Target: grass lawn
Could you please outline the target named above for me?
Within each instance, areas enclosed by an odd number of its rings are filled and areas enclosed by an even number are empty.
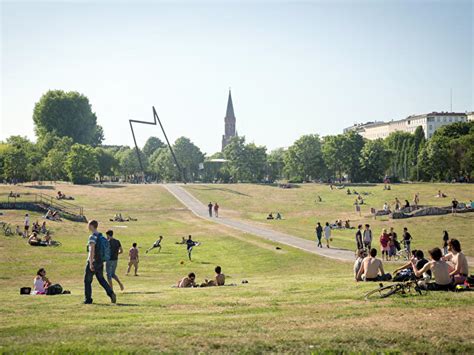
[[[239,184],[231,185],[190,185],[185,188],[205,204],[217,201],[221,207],[221,215],[252,221],[297,236],[308,239],[315,239],[314,229],[317,221],[334,223],[337,219],[350,220],[352,226],[369,223],[376,239],[380,235],[382,228],[394,227],[400,238],[405,225],[413,236],[412,248],[420,248],[426,251],[435,246],[441,247],[443,230],[448,230],[451,238],[457,238],[461,241],[464,252],[468,255],[474,256],[474,213],[451,215],[421,217],[399,220],[393,220],[386,217],[373,218],[370,214],[370,207],[381,209],[385,201],[393,205],[396,196],[403,202],[406,198],[411,204],[415,193],[420,193],[420,205],[449,206],[453,197],[462,202],[474,201],[474,184],[400,184],[392,185],[392,191],[383,191],[383,185],[349,187],[360,193],[365,191],[370,195],[364,196],[365,204],[361,206],[362,217],[357,214],[353,205],[356,195],[347,195],[346,190],[330,190],[329,186],[317,184],[302,184],[290,189],[283,189],[270,185]],[[333,232],[334,246],[355,250],[355,230],[337,230]],[[266,217],[270,211],[282,213],[284,221],[267,221]],[[446,194],[448,198],[436,198],[439,189]],[[322,202],[316,202],[318,194],[322,198]]]
[[[40,191],[53,195],[59,190],[77,198],[74,202],[84,206],[87,218],[98,218],[102,232],[111,227],[127,251],[133,241],[139,244],[141,256],[139,277],[125,276],[127,258],[120,256],[118,272],[126,287],[124,292],[118,291],[118,305],[111,305],[103,290],[94,282],[94,305],[83,305],[83,273],[86,257],[85,245],[88,237],[86,224],[67,221],[48,223],[56,238],[64,245],[57,248],[34,248],[18,237],[0,237],[0,352],[90,352],[151,352],[194,353],[263,352],[376,351],[437,353],[444,352],[472,353],[474,349],[474,293],[430,293],[425,296],[398,296],[374,302],[364,302],[363,294],[377,285],[356,283],[352,279],[352,264],[320,257],[284,246],[278,251],[275,244],[199,219],[185,209],[160,185],[124,186],[114,188],[84,187],[63,184]],[[304,212],[317,185],[285,190],[250,185],[212,186],[207,187],[189,186],[192,191],[204,199],[218,200],[224,207],[223,213],[258,221],[263,218],[273,201],[288,201],[279,210],[288,218],[308,219],[307,226],[311,227],[316,215],[313,210]],[[31,285],[38,267],[45,267],[51,280],[72,291],[72,295],[56,296],[19,296],[19,287]],[[239,286],[201,289],[174,289],[169,287],[190,271],[194,271],[199,281],[212,276],[214,265],[221,265],[229,283],[235,283]],[[194,262],[187,261],[185,247],[174,243],[189,233],[202,244],[193,251]],[[0,220],[21,225],[25,211],[8,211]],[[164,235],[163,252],[144,253],[160,233]],[[118,223],[107,221],[116,212],[138,218],[137,222]],[[282,223],[276,227],[288,231],[304,231],[295,223]],[[14,190],[21,193],[39,191],[34,188],[20,187]],[[243,205],[248,212],[239,212],[239,198],[249,202]],[[9,192],[11,187],[1,186],[0,193]],[[39,214],[31,213],[33,220],[42,218]],[[465,218],[465,228],[473,220]],[[342,202],[345,194],[336,195]],[[249,284],[240,284],[244,278]]]

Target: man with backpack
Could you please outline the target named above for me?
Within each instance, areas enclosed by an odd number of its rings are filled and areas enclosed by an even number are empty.
[[[88,240],[87,251],[88,249],[88,257],[86,267],[85,269],[84,284],[85,297],[84,304],[92,304],[93,301],[92,296],[92,283],[94,275],[99,283],[104,289],[110,298],[112,303],[116,303],[116,296],[112,289],[104,277],[103,273],[104,263],[110,260],[110,246],[108,240],[97,230],[98,226],[98,222],[94,220],[89,222],[88,227],[91,234]]]

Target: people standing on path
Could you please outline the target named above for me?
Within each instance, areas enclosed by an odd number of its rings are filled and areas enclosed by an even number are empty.
[[[324,228],[325,237],[326,243],[327,248],[330,248],[330,246],[329,242],[331,238],[331,228],[328,222],[326,222],[326,224]]]
[[[116,270],[118,265],[118,255],[123,253],[123,249],[119,240],[114,238],[112,230],[107,230],[106,234],[110,247],[110,260],[106,261],[106,271],[108,282],[113,291],[113,281],[111,280],[116,280],[120,288],[123,292],[124,288],[122,283],[116,274]]]
[[[220,207],[217,202],[215,202],[214,207],[214,215],[217,219],[218,218],[219,208]]]
[[[129,274],[132,266],[134,267],[134,275],[137,276],[139,275],[137,273],[139,261],[139,251],[137,247],[137,243],[133,243],[132,246],[132,247],[129,251],[129,262],[128,266],[127,275]]]
[[[209,202],[208,207],[209,217],[212,217],[213,207],[213,206],[212,202]]]
[[[369,251],[371,250],[372,236],[372,231],[370,230],[370,226],[369,224],[365,224],[365,228],[363,234],[363,240],[365,248]]]
[[[411,243],[412,239],[413,239],[411,235],[408,231],[407,227],[404,227],[403,232],[403,242],[407,251],[407,255],[410,255],[411,253]]]
[[[88,240],[87,248],[88,254],[87,264],[86,264],[84,280],[85,304],[93,304],[92,293],[92,284],[94,275],[101,286],[102,286],[110,298],[112,303],[116,303],[116,296],[112,289],[103,276],[103,267],[106,255],[108,244],[107,239],[97,230],[98,226],[98,222],[94,220],[89,222],[88,227],[91,234]]]
[[[364,249],[364,247],[362,235],[362,226],[360,223],[358,226],[358,229],[355,236],[356,242],[356,246],[357,250],[356,253],[357,255],[359,251]]]
[[[321,222],[317,222],[317,227],[316,225],[315,231],[318,243],[317,246],[318,247],[322,248],[322,244],[321,242],[323,229],[320,223]]]
[[[449,235],[446,229],[445,231],[444,229],[443,234],[443,255],[447,255],[448,253],[448,247]]]

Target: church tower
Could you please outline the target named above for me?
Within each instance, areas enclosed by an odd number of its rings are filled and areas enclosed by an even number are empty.
[[[229,93],[228,98],[226,114],[225,119],[225,133],[222,137],[222,151],[224,151],[224,149],[229,143],[232,137],[233,137],[237,136],[236,131],[236,118],[235,118],[231,92],[229,88]]]

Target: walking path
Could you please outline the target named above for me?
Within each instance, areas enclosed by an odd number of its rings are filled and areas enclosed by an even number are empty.
[[[328,248],[318,248],[315,241],[311,241],[287,234],[279,232],[237,220],[224,217],[214,218],[209,217],[208,208],[182,187],[182,186],[174,184],[164,184],[165,188],[181,202],[185,206],[197,216],[203,219],[217,223],[269,240],[283,244],[326,257],[343,261],[348,261],[353,262],[355,259],[354,252],[346,249]]]

